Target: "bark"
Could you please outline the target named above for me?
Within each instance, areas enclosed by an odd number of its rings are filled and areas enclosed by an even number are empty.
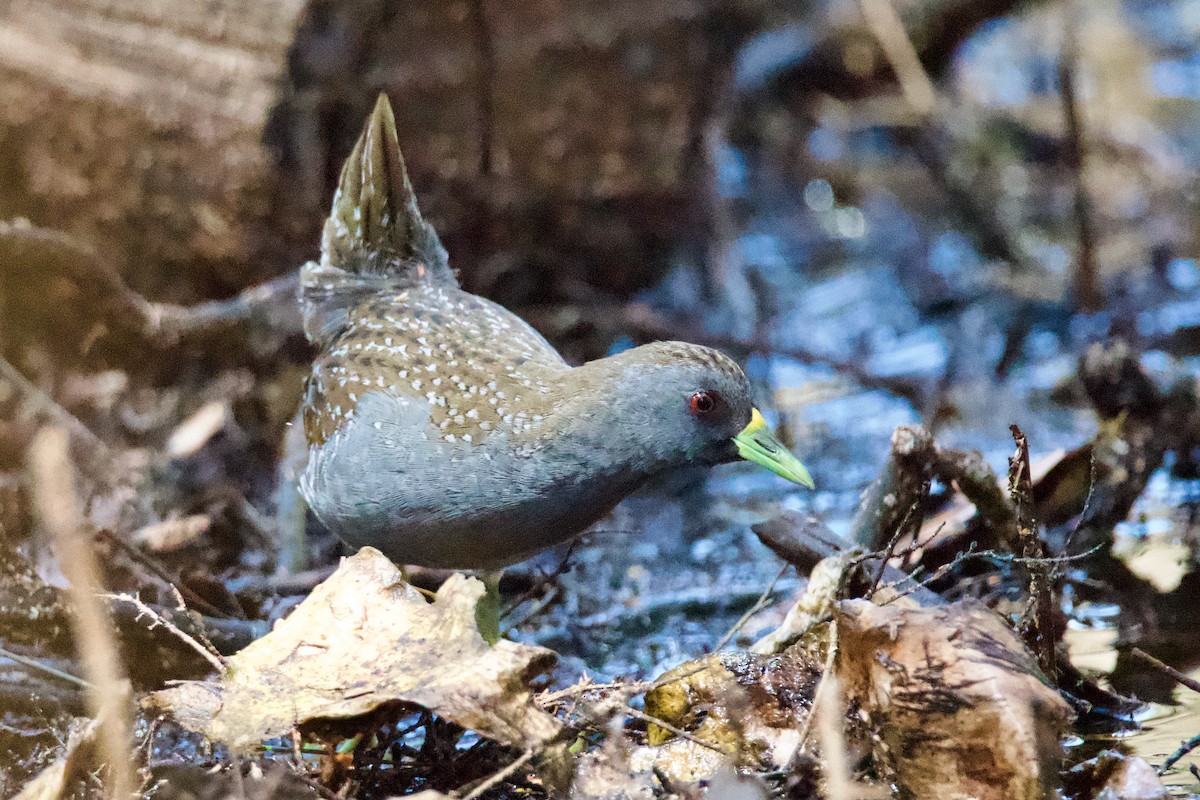
[[[132,0],[13,0],[0,8],[0,219],[23,216],[44,227],[66,232],[94,248],[140,291],[188,299],[243,285],[269,274],[274,264],[301,255],[286,227],[272,225],[269,191],[273,178],[272,160],[260,141],[303,0],[219,0],[204,4],[167,0],[150,5]]]
[[[135,290],[155,301],[178,302],[228,294],[294,267],[316,252],[318,230],[339,166],[378,90],[391,95],[414,183],[469,287],[517,304],[548,295],[575,296],[586,285],[624,295],[656,280],[673,249],[703,237],[702,134],[728,98],[721,98],[741,46],[757,32],[802,20],[812,8],[761,0],[620,0],[600,5],[580,0],[532,4],[506,0],[473,0],[464,3],[369,0],[217,0],[202,4],[165,0],[149,5],[133,0],[12,0],[0,6],[0,219],[22,216],[92,247]],[[902,7],[906,27],[924,57],[947,51],[982,19],[1009,10],[956,0],[921,0]],[[839,52],[855,26],[814,16],[817,44],[806,64],[821,63],[821,53]],[[837,83],[840,71],[804,70],[814,82]]]

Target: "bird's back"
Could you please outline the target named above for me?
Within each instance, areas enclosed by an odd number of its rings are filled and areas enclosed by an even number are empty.
[[[344,328],[317,358],[307,386],[304,421],[309,444],[321,445],[352,418],[359,399],[372,392],[429,404],[429,426],[405,432],[415,441],[429,435],[448,442],[480,443],[495,431],[516,435],[530,431],[539,421],[520,410],[532,396],[551,394],[558,377],[569,369],[557,351],[523,320],[492,302],[451,286],[419,285],[398,291],[381,293],[356,305],[348,314]]]

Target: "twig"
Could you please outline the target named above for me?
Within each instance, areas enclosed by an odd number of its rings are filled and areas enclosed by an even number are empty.
[[[713,648],[713,652],[720,652],[752,616],[759,612],[766,604],[776,586],[792,565],[786,563],[757,600],[737,621],[724,635]]]
[[[1200,746],[1200,733],[1183,742],[1156,770],[1158,775],[1163,775],[1176,763],[1195,749]],[[1191,773],[1200,781],[1200,775],[1197,775],[1197,770],[1196,765],[1192,764],[1190,768]]]
[[[203,614],[219,617],[229,616],[210,604],[185,585],[177,584],[167,571],[152,558],[128,543],[111,531],[106,529],[100,531],[97,536],[112,544],[184,597],[186,597],[188,602]]]
[[[834,680],[834,667],[837,650],[836,625],[831,631],[827,648],[825,662],[818,685],[814,691],[810,713],[804,721],[800,731],[797,747],[792,757],[793,762],[800,753],[804,751],[811,732],[815,717],[823,705],[823,694],[831,690],[825,688],[828,681]]]
[[[631,707],[625,707],[623,713],[648,723],[656,725],[673,734],[706,748],[731,758],[736,756],[735,752],[716,744],[704,740],[663,720]]]
[[[616,682],[604,684],[584,684],[570,687],[552,692],[544,693],[536,697],[537,702],[544,707],[554,705],[567,698],[590,692],[597,691],[622,690],[629,698],[644,692],[648,692],[681,680],[708,669],[708,665],[700,665],[676,675],[664,676],[654,681],[630,682]]]
[[[796,567],[801,574],[808,574],[820,560],[838,554],[850,547],[849,543],[833,532],[819,519],[813,516],[806,516],[793,512],[785,512],[765,523],[754,525],[752,529],[762,542],[781,558]],[[914,576],[887,564],[884,568],[883,580],[896,585],[910,587],[905,594],[918,593],[918,603],[925,606],[944,604],[945,600],[935,593],[917,584]]]
[[[879,556],[879,561],[865,596],[868,599],[872,598],[879,587],[890,562],[895,555],[898,544],[901,539],[908,531],[912,518],[916,517],[917,527],[913,535],[914,544],[919,537],[921,520],[920,509],[928,500],[931,484],[931,480],[927,477],[922,486],[919,496],[910,505],[904,517],[893,534],[884,550]]]
[[[206,647],[190,635],[186,633],[134,595],[122,594],[109,594],[104,596],[114,601],[127,603],[133,605],[138,612],[137,620],[145,616],[151,618],[152,626],[157,625],[163,627],[198,653],[208,661],[218,673],[224,672],[226,665],[224,657],[215,651]]]
[[[149,301],[129,287],[109,263],[92,249],[69,235],[60,231],[0,221],[0,254],[7,248],[17,249],[16,263],[28,262],[31,253],[41,266],[61,272],[105,306],[106,317],[125,329],[129,329],[145,338],[162,341],[256,318],[271,318],[274,327],[283,333],[300,330],[300,317],[294,300],[300,277],[296,271],[245,290],[233,298],[186,307]]]
[[[1075,73],[1078,57],[1077,25],[1072,0],[1063,0],[1063,28],[1062,51],[1057,66],[1057,73],[1066,131],[1066,148],[1067,162],[1074,180],[1074,212],[1078,243],[1076,269],[1075,300],[1081,311],[1094,312],[1104,309],[1104,299],[1097,275],[1096,250],[1097,238],[1092,206],[1086,182],[1086,134],[1075,83]]]
[[[1020,428],[1014,424],[1010,429],[1017,450],[1010,460],[1008,489],[1016,515],[1019,555],[1027,571],[1029,582],[1029,604],[1020,628],[1024,639],[1037,656],[1041,668],[1051,680],[1057,680],[1056,646],[1057,640],[1053,615],[1056,607],[1051,570],[1048,566],[1035,515],[1028,441]]]
[[[909,595],[922,590],[932,591],[928,588],[954,569],[972,558],[990,557],[996,554],[989,552],[975,552],[973,542],[967,550],[959,552],[951,561],[938,567],[929,577],[921,581],[916,581],[916,573],[909,576],[914,582],[881,605],[886,605],[897,601]]]
[[[822,760],[822,771],[825,781],[825,793],[829,800],[851,800],[855,796],[853,792],[853,780],[846,744],[841,705],[838,699],[841,693],[839,682],[835,674],[827,673],[822,678],[819,692],[815,695],[809,719],[815,719]]]
[[[536,602],[524,616],[507,626],[506,632],[514,631],[527,624],[542,613],[552,602],[558,598],[560,591],[559,587],[556,585],[550,587],[546,594]]]
[[[116,638],[107,609],[96,597],[102,583],[94,552],[83,535],[83,521],[75,486],[74,473],[68,457],[68,434],[63,428],[46,428],[38,433],[30,448],[30,461],[36,505],[42,523],[51,536],[57,561],[68,581],[72,602],[75,635],[82,665],[90,683],[89,700],[102,732],[101,748],[108,766],[110,797],[120,800],[128,799],[137,787],[131,759],[132,731],[129,685],[123,674],[116,646]]]
[[[579,543],[577,538],[569,546],[567,551],[554,570],[549,574],[542,573],[542,580],[530,587],[509,606],[501,615],[501,620],[505,619],[523,603],[528,600],[549,583],[555,581],[568,571],[571,560]]]
[[[0,656],[12,661],[42,672],[85,689],[91,689],[92,685],[87,681],[43,663],[35,659],[29,658],[13,652],[0,646]]]
[[[520,757],[500,770],[490,776],[464,796],[462,800],[473,800],[503,781],[531,760],[535,754],[534,749],[526,749]]]
[[[1200,693],[1200,682],[1186,675],[1137,647],[1133,647],[1130,651],[1132,655],[1144,661],[1156,669],[1167,675],[1177,682],[1195,692]]]
[[[31,399],[39,410],[58,424],[65,426],[75,435],[85,442],[90,448],[105,458],[110,460],[114,457],[107,444],[102,440],[76,417],[60,405],[49,395],[27,378],[13,365],[0,355],[0,377],[14,384],[16,388]]]
[[[914,111],[923,118],[931,114],[936,104],[936,92],[933,84],[922,64],[916,49],[899,15],[890,0],[861,0],[862,12],[868,27],[877,40],[899,83],[902,94]]]

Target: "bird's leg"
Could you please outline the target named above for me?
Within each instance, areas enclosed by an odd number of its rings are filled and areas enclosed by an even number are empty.
[[[481,635],[489,645],[495,644],[501,637],[499,628],[502,608],[499,586],[503,571],[502,569],[482,571],[481,577],[485,586],[485,592],[478,602],[476,608],[476,624]]]

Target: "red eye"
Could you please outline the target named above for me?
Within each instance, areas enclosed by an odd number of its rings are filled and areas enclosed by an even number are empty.
[[[700,415],[706,414],[712,411],[716,405],[716,401],[713,395],[708,392],[702,391],[698,391],[690,396],[688,401],[690,410],[693,414]]]

